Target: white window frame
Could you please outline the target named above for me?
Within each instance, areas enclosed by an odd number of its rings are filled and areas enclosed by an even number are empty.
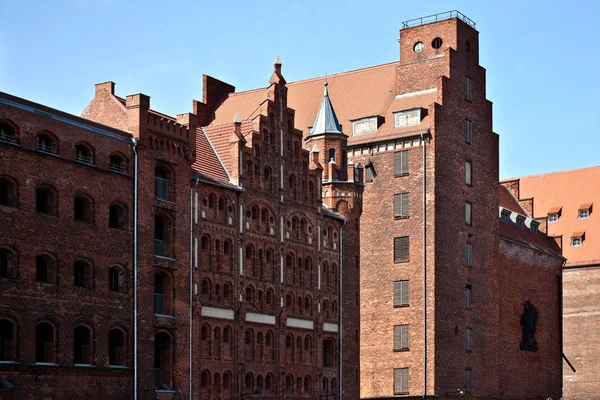
[[[548,215],[548,222],[551,223],[558,222],[559,218],[558,213],[551,213],[549,214]]]
[[[578,219],[588,219],[590,215],[589,209],[580,209],[579,212]],[[583,217],[582,214],[582,213],[584,213]]]
[[[378,117],[369,117],[356,120],[352,122],[353,135],[359,135],[369,133],[376,132],[378,128]],[[356,129],[361,127],[365,126],[369,127],[365,129]]]
[[[406,110],[398,112],[394,112],[394,127],[399,128],[416,125],[420,124],[422,119],[422,108],[417,108],[415,109]],[[400,123],[404,116],[406,120],[406,123]]]
[[[582,246],[583,239],[581,238],[583,237],[572,237],[571,240],[571,247],[577,247]]]
[[[472,186],[473,185],[472,174],[472,162],[468,160],[465,160],[465,182],[468,186]]]

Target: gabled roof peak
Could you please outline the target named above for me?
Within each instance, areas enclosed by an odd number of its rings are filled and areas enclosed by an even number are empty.
[[[328,84],[325,79],[324,86],[324,94],[313,125],[309,135],[325,134],[327,133],[342,134],[342,130],[332,105],[328,92]]]

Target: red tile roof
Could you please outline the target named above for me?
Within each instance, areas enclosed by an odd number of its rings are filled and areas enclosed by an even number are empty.
[[[511,222],[511,223],[500,221],[499,226],[500,238],[513,241],[537,251],[543,252],[556,257],[561,257],[561,250],[554,240],[542,232],[532,232],[528,227],[520,228]]]
[[[527,214],[518,201],[507,188],[500,184],[499,188],[500,206],[516,213],[527,216]]]
[[[196,138],[196,159],[193,165],[193,169],[209,180],[214,180],[220,183],[229,183],[229,177],[223,165],[216,154],[210,141],[202,129],[198,127]]]
[[[549,210],[560,205],[562,209],[560,218],[555,222],[548,222],[548,233],[552,236],[562,235],[568,238],[572,232],[580,232],[585,231],[586,239],[581,246],[571,247],[568,242],[563,243],[563,254],[568,260],[567,265],[595,264],[600,262],[600,215],[596,215],[596,212],[591,212],[589,218],[578,219],[578,211],[581,205],[600,201],[600,166],[522,177],[520,179],[520,198],[534,198],[534,217],[545,217]]]

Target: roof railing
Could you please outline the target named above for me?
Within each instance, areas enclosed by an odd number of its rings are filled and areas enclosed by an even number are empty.
[[[472,20],[460,12],[455,10],[445,12],[427,16],[406,21],[402,22],[402,28],[407,28],[419,26],[430,23],[432,23],[455,18],[460,20],[464,22],[468,25],[475,29],[476,23]]]

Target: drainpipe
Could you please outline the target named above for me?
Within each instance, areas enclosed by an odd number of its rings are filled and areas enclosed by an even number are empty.
[[[138,251],[137,238],[138,206],[137,202],[138,192],[138,155],[137,148],[139,139],[135,138],[132,138],[132,149],[134,156],[134,196],[133,207],[134,211],[133,222],[133,275],[134,279],[133,300],[134,315],[133,316],[134,320],[133,324],[134,334],[134,393],[133,399],[137,400],[138,365],[137,352],[137,287]]]
[[[426,224],[427,220],[426,213],[427,209],[426,198],[426,186],[427,182],[426,173],[426,142],[423,132],[421,135],[422,150],[423,176],[423,297],[424,301],[423,310],[423,337],[424,343],[423,366],[423,399],[427,399],[427,285],[427,270],[426,272],[427,264],[427,231]]]
[[[194,212],[193,208],[194,204],[194,188],[198,186],[199,178],[195,177],[195,185],[190,188],[190,269],[189,292],[190,303],[189,308],[189,364],[190,368],[189,373],[189,398],[193,400],[193,270],[194,266],[193,265],[195,250],[193,239],[193,234]]]
[[[343,333],[342,335],[343,313],[342,315],[343,307],[343,286],[342,282],[343,260],[343,229],[347,222],[344,218],[344,224],[340,228],[340,247],[339,253],[340,257],[339,268],[339,334],[339,395],[339,399],[342,400],[343,396],[342,382],[343,376],[342,355]]]

